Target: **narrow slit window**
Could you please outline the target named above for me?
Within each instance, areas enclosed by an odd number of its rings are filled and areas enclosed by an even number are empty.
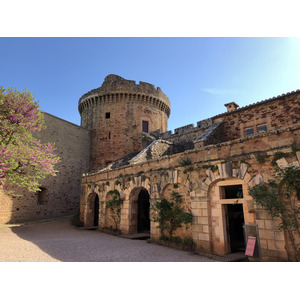
[[[111,132],[109,132],[108,135],[108,139],[111,139]]]
[[[38,203],[39,205],[46,204],[47,202],[47,189],[44,187],[39,187],[40,191],[38,191]]]
[[[105,115],[106,120],[107,119],[110,119],[110,112],[107,112]]]
[[[148,133],[149,131],[149,126],[147,125],[149,125],[148,121],[142,121],[142,131]]]

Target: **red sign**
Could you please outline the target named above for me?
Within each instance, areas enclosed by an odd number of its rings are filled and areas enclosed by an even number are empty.
[[[253,237],[249,236],[248,238],[247,245],[245,253],[245,255],[249,256],[253,256],[254,250],[255,249],[256,237]]]

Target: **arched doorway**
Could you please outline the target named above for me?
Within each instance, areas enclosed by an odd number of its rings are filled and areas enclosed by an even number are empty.
[[[130,194],[129,199],[129,208],[130,213],[129,224],[129,233],[133,234],[138,233],[150,233],[150,197],[147,189],[142,187],[138,187],[133,189]]]
[[[98,226],[99,222],[99,198],[97,194],[94,201],[94,220],[93,224],[94,226]]]
[[[150,203],[149,199],[150,197],[148,192],[146,189],[142,189],[138,195],[138,205],[137,224],[137,232],[140,233],[150,233]]]
[[[92,193],[88,196],[87,203],[87,212],[85,226],[89,227],[98,226],[99,222],[99,197],[97,193]]]

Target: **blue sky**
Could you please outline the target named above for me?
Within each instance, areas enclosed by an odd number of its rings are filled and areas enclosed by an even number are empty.
[[[148,82],[160,87],[171,101],[171,114],[169,120],[169,130],[205,119],[225,111],[224,104],[233,101],[243,106],[300,88],[300,38],[195,38],[104,38],[85,38],[0,38],[0,85],[20,89],[29,88],[40,102],[41,110],[80,125],[80,118],[77,107],[79,98],[85,93],[100,86],[107,75],[115,74],[131,80]]]

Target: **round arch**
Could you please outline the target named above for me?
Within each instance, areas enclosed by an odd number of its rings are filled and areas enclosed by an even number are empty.
[[[150,233],[150,195],[147,189],[143,187],[137,187],[132,189],[129,195],[129,233]]]
[[[87,227],[91,227],[96,226],[98,227],[99,223],[99,197],[97,193],[93,192],[91,193],[90,193],[87,199],[87,206],[86,225]]]

